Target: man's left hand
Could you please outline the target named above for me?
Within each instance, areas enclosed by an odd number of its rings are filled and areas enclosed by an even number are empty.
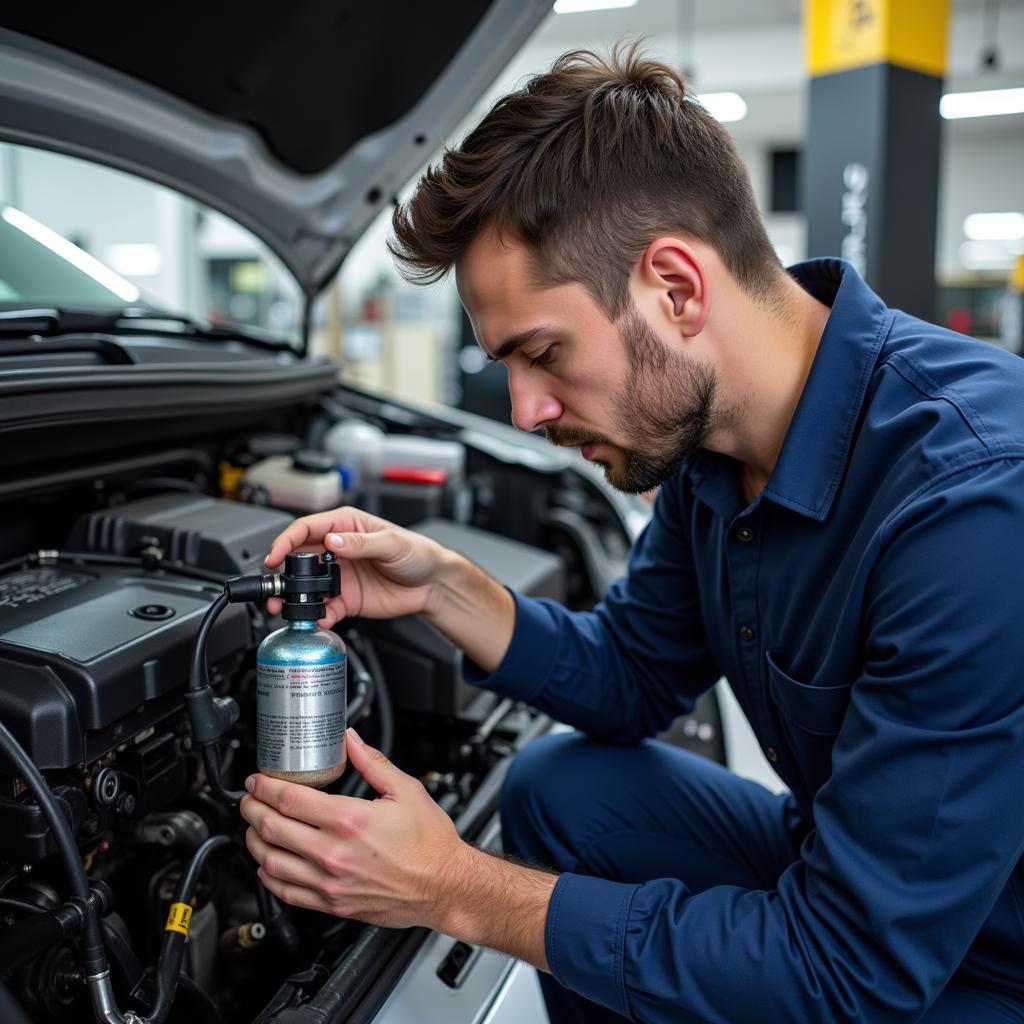
[[[449,817],[438,807],[418,780],[402,772],[377,750],[363,743],[354,730],[348,729],[346,744],[349,762],[380,795],[376,801],[326,794],[313,789],[256,774],[245,783],[251,794],[242,799],[240,811],[251,827],[246,832],[246,845],[260,866],[258,872],[262,885],[286,903],[389,927],[420,925],[442,929],[450,908],[448,894],[459,890],[453,882],[460,871],[470,871],[467,855],[474,851],[462,841]]]

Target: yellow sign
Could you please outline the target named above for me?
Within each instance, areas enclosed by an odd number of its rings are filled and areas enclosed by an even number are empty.
[[[1024,292],[1024,255],[1018,255],[1010,279],[1011,287],[1018,291]]]
[[[804,0],[806,60],[810,75],[817,76],[882,63],[889,63],[939,77],[945,72],[949,0]]]
[[[173,903],[170,908],[167,920],[165,927],[165,931],[174,931],[186,936],[188,935],[189,927],[192,914],[192,909],[190,905],[182,903]]]

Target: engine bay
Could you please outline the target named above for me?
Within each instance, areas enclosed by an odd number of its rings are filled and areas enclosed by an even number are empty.
[[[234,709],[218,739],[213,779],[185,700],[199,626],[229,577],[260,572],[271,540],[300,513],[308,494],[333,497],[333,473],[344,503],[373,503],[378,513],[460,550],[509,587],[585,607],[597,599],[629,537],[591,482],[562,469],[542,471],[502,461],[496,446],[453,425],[433,431],[399,408],[392,420],[371,416],[359,395],[348,408],[336,397],[271,419],[271,430],[227,430],[171,445],[25,471],[9,485],[0,576],[0,720],[42,775],[68,828],[85,873],[109,968],[109,999],[127,1019],[147,1020],[160,994],[169,912],[189,906],[180,977],[161,1020],[217,1024],[372,1020],[428,934],[424,929],[390,930],[283,905],[262,888],[244,844],[244,821],[217,788],[238,789],[255,767],[255,648],[282,623],[258,602],[228,604],[209,629],[206,656],[213,699]],[[335,627],[353,654],[348,687],[348,722],[426,787],[468,841],[491,842],[501,778],[514,752],[552,724],[533,709],[467,686],[462,677],[460,652],[422,620],[409,617],[386,622],[345,619]],[[0,757],[0,973],[16,1002],[33,1022],[89,1021],[99,1012],[83,958],[82,907],[70,888],[68,867],[27,774]],[[352,421],[394,437],[398,460],[426,453],[420,465],[344,465],[322,457],[327,431]],[[436,978],[455,991],[471,955],[453,946]],[[351,769],[326,790],[373,798],[369,788]],[[282,493],[275,477],[250,472],[272,458],[294,477]],[[453,448],[402,443],[418,434]]]

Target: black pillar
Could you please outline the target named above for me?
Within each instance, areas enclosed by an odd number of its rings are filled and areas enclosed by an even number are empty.
[[[808,220],[808,256],[841,256],[853,263],[886,303],[930,320],[935,316],[935,259],[941,124],[939,112],[945,52],[946,3],[941,0],[808,0],[808,52],[811,71],[808,137],[804,167],[804,207]]]

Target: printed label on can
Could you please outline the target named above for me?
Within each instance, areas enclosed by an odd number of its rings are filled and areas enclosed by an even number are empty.
[[[346,724],[346,660],[312,664],[285,664],[257,661],[257,759],[261,767],[286,772],[313,771],[331,767],[339,763],[342,757]]]

